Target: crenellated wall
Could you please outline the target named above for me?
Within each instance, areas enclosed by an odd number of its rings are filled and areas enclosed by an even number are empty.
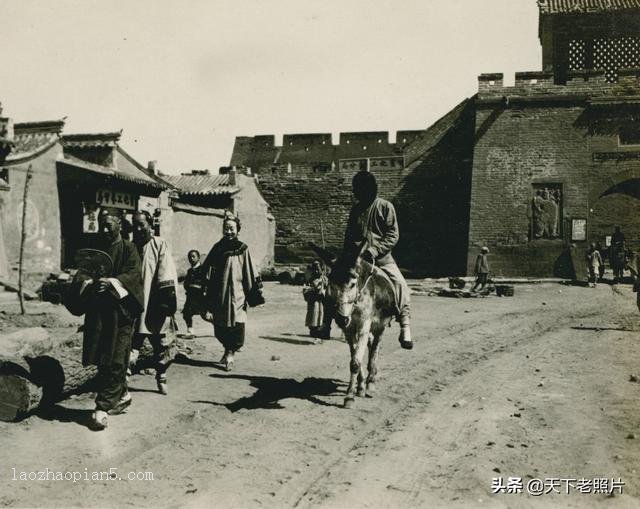
[[[252,168],[256,173],[260,173],[265,166],[283,164],[302,165],[307,164],[322,163],[329,165],[343,159],[353,159],[402,155],[403,148],[417,139],[424,134],[425,130],[407,130],[396,132],[396,143],[389,143],[389,133],[385,131],[361,132],[347,132],[339,134],[339,143],[334,145],[331,133],[284,134],[282,146],[275,146],[275,135],[260,135],[252,137],[240,136],[236,138],[230,164],[234,166],[243,166]]]
[[[406,145],[420,143],[420,157],[406,158],[402,150],[396,152],[397,145],[388,143],[388,133],[342,133],[339,156],[333,164],[321,162],[292,163],[284,157],[276,163],[251,169],[256,171],[260,190],[275,217],[276,226],[275,253],[276,263],[301,263],[315,256],[306,246],[311,241],[340,252],[351,203],[351,179],[357,171],[368,166],[377,179],[380,196],[391,201],[396,208],[401,235],[394,254],[400,266],[416,275],[464,274],[466,267],[474,111],[473,101],[465,101],[428,130],[402,132]],[[330,135],[290,135],[284,138],[284,147],[310,146],[310,153],[329,144]],[[365,158],[362,151],[362,146],[367,146]]]
[[[640,146],[621,146],[618,140],[619,131],[632,120],[640,90],[640,69],[621,70],[617,84],[608,82],[603,72],[570,72],[565,86],[554,84],[552,73],[540,72],[517,73],[514,87],[504,87],[501,74],[484,74],[479,77],[471,204],[468,271],[473,273],[475,257],[481,246],[487,245],[491,251],[492,271],[497,275],[517,275],[570,277],[585,273],[584,255],[590,242],[604,243],[616,223],[627,233],[630,245],[639,246],[640,218],[637,214],[640,192],[627,183],[640,175]],[[537,238],[532,229],[533,197],[539,185],[560,188],[562,195],[559,205],[558,237],[554,238]],[[586,238],[582,240],[572,237],[573,220],[587,220]],[[570,247],[574,254],[571,260]]]

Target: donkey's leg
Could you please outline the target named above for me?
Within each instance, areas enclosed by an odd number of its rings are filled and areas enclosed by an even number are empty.
[[[369,351],[368,373],[366,391],[367,396],[371,397],[375,392],[375,385],[377,378],[377,360],[379,352],[382,334],[382,332],[374,334],[373,340],[370,346]]]
[[[356,377],[353,372],[352,366],[354,365],[355,353],[357,338],[357,336],[352,338],[349,334],[346,339],[349,345],[350,353],[350,382],[347,391],[347,397],[345,398],[345,402],[351,395],[351,399],[353,399],[353,394],[355,394],[356,386]]]
[[[345,408],[350,408],[354,402],[355,390],[356,384],[361,376],[362,366],[365,351],[367,344],[369,332],[368,327],[364,330],[358,331],[356,336],[350,344],[353,344],[350,368],[351,372],[351,376],[350,383],[344,403]]]
[[[362,359],[360,363],[360,370],[358,374],[358,383],[356,395],[359,397],[365,397],[366,393],[365,383],[364,362],[364,350]],[[366,347],[370,353],[374,337],[370,331],[367,335]]]

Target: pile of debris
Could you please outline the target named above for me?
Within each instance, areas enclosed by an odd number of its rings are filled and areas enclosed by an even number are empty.
[[[412,293],[420,295],[459,298],[471,298],[486,297],[492,295],[510,297],[514,295],[514,289],[513,285],[497,284],[492,280],[489,280],[486,286],[476,291],[466,288],[468,281],[459,277],[450,277],[448,280],[448,286],[442,286],[442,280],[426,280],[418,285],[414,284],[410,285]]]

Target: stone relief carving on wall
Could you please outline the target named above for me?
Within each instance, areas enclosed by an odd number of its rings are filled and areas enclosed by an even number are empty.
[[[562,196],[561,186],[557,184],[542,184],[533,186],[532,213],[532,237],[535,239],[552,239],[561,237],[561,218]]]

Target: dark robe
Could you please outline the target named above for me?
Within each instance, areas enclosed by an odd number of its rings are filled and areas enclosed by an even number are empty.
[[[87,275],[79,272],[74,279],[71,290],[76,302],[75,314],[84,312],[83,355],[83,364],[103,366],[112,365],[125,365],[128,359],[134,320],[142,313],[144,299],[143,294],[140,257],[135,247],[130,241],[120,240],[101,249],[111,257],[113,264],[112,273],[104,277],[116,278],[128,293],[124,298],[118,298],[110,289],[104,292],[96,293],[95,284],[90,284],[80,293],[83,282],[90,278]]]
[[[262,294],[262,283],[254,268],[247,245],[236,239],[230,241],[224,238],[213,246],[202,266],[202,270],[206,277],[206,308],[214,313],[214,325],[230,327],[235,326],[237,322],[244,323],[246,319],[246,308],[265,303]]]

